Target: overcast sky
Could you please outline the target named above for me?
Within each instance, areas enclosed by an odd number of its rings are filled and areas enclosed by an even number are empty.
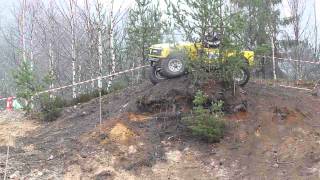
[[[313,30],[314,22],[314,16],[313,12],[314,2],[316,2],[317,14],[318,24],[320,24],[320,0],[304,0],[306,3],[305,14],[303,18],[304,24],[303,26],[306,26],[309,22],[308,27]],[[3,26],[7,21],[12,21],[12,12],[14,7],[18,4],[20,0],[0,0],[0,21]],[[114,0],[114,10],[117,11],[121,6],[121,9],[125,9],[132,6],[134,4],[134,0]],[[282,16],[290,16],[290,12],[289,7],[287,1],[289,0],[283,0],[283,3],[281,9]],[[164,9],[165,5],[164,0],[160,0],[160,8]],[[67,0],[58,0],[59,4],[65,4]],[[110,0],[101,0],[101,2],[108,4],[112,1]],[[83,4],[84,0],[78,0],[79,5]],[[88,1],[91,2],[89,1],[93,2],[93,0]],[[26,0],[29,1],[31,0]]]
[[[14,6],[19,3],[19,0],[0,0],[0,15],[1,19],[6,18],[6,16],[10,15],[11,12]],[[306,14],[307,16],[311,14],[309,13],[313,13],[313,9],[312,9],[314,5],[314,1],[316,2],[317,14],[318,19],[320,20],[320,0],[305,0],[307,5],[306,10],[307,13]],[[119,9],[120,7],[125,8],[127,8],[133,5],[134,4],[134,0],[114,0],[114,9]],[[289,16],[290,14],[290,12],[289,7],[287,1],[289,0],[284,0],[283,3],[283,9],[282,14],[285,16]],[[160,0],[160,5],[163,9],[165,5],[164,0]],[[101,2],[108,4],[112,1],[110,0],[101,0]],[[84,1],[82,0],[78,0],[78,3],[81,5]],[[64,1],[68,1],[66,0],[57,0],[61,3]],[[48,1],[50,0],[46,0]]]

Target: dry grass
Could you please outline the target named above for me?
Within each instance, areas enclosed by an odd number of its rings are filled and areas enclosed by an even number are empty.
[[[17,137],[23,137],[29,132],[34,130],[38,128],[39,126],[36,122],[28,120],[25,119],[22,114],[18,112],[13,112],[5,111],[0,113],[0,146],[10,146],[14,147],[15,145],[15,141]]]

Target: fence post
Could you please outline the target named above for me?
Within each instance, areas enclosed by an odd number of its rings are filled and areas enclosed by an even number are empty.
[[[102,126],[101,128],[102,124],[102,83],[101,78],[102,80],[101,76],[101,72],[100,75],[98,79],[99,96],[99,126],[100,124],[99,129],[101,135],[102,130]]]
[[[273,78],[275,82],[277,79],[276,73],[276,69],[275,54],[275,49],[274,40],[272,36],[271,40],[272,46],[272,56],[273,70]]]

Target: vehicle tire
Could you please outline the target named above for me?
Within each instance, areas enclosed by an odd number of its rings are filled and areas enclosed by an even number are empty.
[[[154,85],[163,81],[167,79],[167,78],[161,75],[160,73],[161,69],[154,66],[153,66],[149,68],[148,73],[149,78],[152,83],[153,85],[154,83]]]
[[[161,60],[160,64],[161,70],[161,74],[166,77],[169,78],[175,78],[185,74],[186,70],[186,57],[185,55],[181,53],[171,55],[169,58],[163,59]]]
[[[249,67],[241,67],[240,70],[241,71],[237,73],[233,78],[234,81],[236,82],[234,83],[242,87],[246,85],[248,82],[250,78],[250,72],[248,68]]]

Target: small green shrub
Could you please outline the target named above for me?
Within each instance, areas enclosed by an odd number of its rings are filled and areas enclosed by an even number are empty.
[[[41,90],[42,87],[40,83],[36,81],[35,75],[32,69],[32,67],[29,61],[23,61],[18,68],[18,69],[13,71],[13,75],[17,91],[17,97],[26,100],[26,104],[23,104],[23,109],[29,114],[32,110],[33,102],[33,97],[37,91]]]
[[[202,91],[198,91],[193,102],[195,106],[194,107],[191,116],[187,118],[188,126],[191,130],[193,134],[209,142],[219,142],[222,137],[223,137],[225,130],[226,126],[225,122],[223,118],[223,111],[222,113],[223,102],[221,101],[212,104],[211,109],[206,109],[203,105],[207,102],[207,98],[203,93]]]
[[[121,90],[127,87],[128,87],[129,84],[128,81],[124,80],[120,80],[113,82],[113,83],[111,87],[111,90],[109,91],[113,92]]]
[[[45,121],[53,121],[57,119],[60,116],[63,109],[66,105],[66,102],[60,98],[59,97],[55,97],[49,98],[51,97],[47,94],[46,94],[39,96],[40,104],[40,117]]]
[[[234,73],[235,74],[239,73],[244,66],[246,66],[245,62],[242,55],[240,53],[236,53],[235,55],[229,56],[228,54],[224,54],[220,55],[215,53],[214,57],[209,58],[208,56],[204,54],[200,56],[195,60],[189,59],[187,65],[188,71],[194,81],[204,82],[213,79],[218,81],[223,82],[227,85],[229,85],[233,84],[234,77]]]
[[[74,99],[70,101],[66,104],[66,107],[68,107],[83,103],[88,102],[91,100],[96,98],[99,97],[99,90],[96,90],[92,92],[89,92],[81,94],[78,95],[77,98]],[[103,96],[109,94],[110,92],[106,91],[108,90],[102,89],[101,92],[101,96]]]

